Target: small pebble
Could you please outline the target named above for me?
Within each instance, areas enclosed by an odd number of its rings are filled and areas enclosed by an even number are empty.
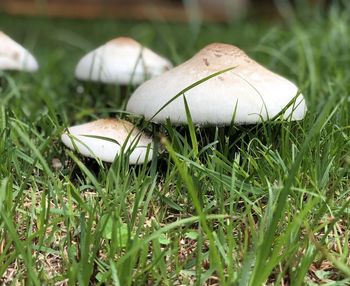
[[[60,160],[57,158],[53,158],[52,161],[52,168],[56,170],[58,170],[62,168],[62,164]]]

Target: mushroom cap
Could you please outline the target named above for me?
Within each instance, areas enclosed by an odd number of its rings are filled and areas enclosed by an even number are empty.
[[[37,71],[39,66],[38,63],[32,54],[19,44],[4,33],[0,30],[0,70],[20,70],[24,71],[33,72]]]
[[[83,80],[88,80],[106,83],[118,83],[122,85],[126,85],[130,83],[135,84],[139,84],[143,82],[147,79],[155,76],[161,74],[172,67],[172,64],[166,59],[158,55],[151,50],[143,46],[133,39],[125,37],[120,37],[110,41],[85,55],[79,62],[76,67],[75,74],[76,78]]]
[[[201,50],[189,60],[159,76],[147,81],[137,88],[131,97],[127,105],[127,111],[141,115],[154,122],[164,122],[168,117],[174,124],[185,124],[187,120],[183,97],[186,98],[193,122],[200,125],[229,125],[232,121],[238,124],[249,124],[271,119],[279,113],[296,97],[294,104],[285,111],[283,117],[290,120],[301,120],[304,116],[307,108],[302,94],[298,95],[298,88],[290,81],[270,71],[250,58],[241,50],[233,45],[218,43],[212,43]],[[233,67],[233,69],[211,78],[189,90],[174,100],[165,107],[166,103],[187,87],[217,72],[221,71]],[[156,113],[163,107],[162,111]]]
[[[141,164],[145,162],[148,144],[150,147],[148,158],[147,158],[149,162],[152,158],[152,139],[143,133],[131,123],[127,121],[119,119],[100,119],[98,120],[68,128],[68,132],[62,133],[61,138],[62,142],[69,148],[78,152],[87,157],[98,158],[106,162],[113,162],[115,158],[122,150],[123,145],[125,146],[124,153],[129,154],[129,164]]]

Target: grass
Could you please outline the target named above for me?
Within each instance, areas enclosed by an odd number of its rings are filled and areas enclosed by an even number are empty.
[[[0,16],[1,28],[34,52],[42,66],[38,74],[1,73],[0,114],[0,282],[6,285],[78,284],[115,285],[319,285],[348,285],[350,281],[349,240],[350,192],[350,33],[348,29],[350,6],[345,3],[342,8],[335,5],[325,12],[302,10],[286,19],[272,23],[249,20],[227,24],[203,24],[197,32],[185,24],[141,22],[119,22],[108,20],[82,21]],[[156,126],[128,117],[150,129],[158,130],[161,135],[160,141],[165,151],[150,164],[134,167],[128,165],[127,158],[119,156],[113,164],[102,164],[67,150],[60,142],[60,135],[66,126],[108,116],[127,116],[116,106],[126,101],[118,96],[119,88],[82,85],[74,79],[73,72],[75,65],[83,53],[118,35],[129,35],[170,58],[176,65],[188,58],[207,43],[218,41],[236,44],[246,50],[251,56],[271,69],[297,82],[306,98],[309,111],[304,121],[206,129],[190,124],[186,127]]]

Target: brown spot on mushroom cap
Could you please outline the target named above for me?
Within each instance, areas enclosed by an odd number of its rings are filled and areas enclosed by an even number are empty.
[[[204,77],[208,75],[207,72],[214,73],[223,70],[227,68],[234,68],[234,73],[239,71],[242,75],[249,74],[258,69],[265,69],[260,65],[253,60],[243,51],[239,48],[235,46],[229,44],[217,43],[213,43],[205,47],[201,50],[189,61],[184,63],[191,70],[193,74],[197,74],[201,77]],[[203,69],[203,63],[204,62],[205,66]],[[200,70],[198,73],[198,68]]]
[[[239,65],[243,63],[253,63],[254,61],[243,51],[239,48],[235,46],[227,44],[219,43],[214,43],[205,47],[197,53],[194,57],[200,56],[200,57],[204,58],[208,61],[212,58],[216,66],[223,65],[221,66],[235,65]]]
[[[12,53],[11,57],[15,60],[18,60],[20,56],[18,52],[13,52],[15,53]]]
[[[139,137],[140,143],[145,141],[146,140],[147,142],[147,137],[145,137],[145,133],[140,131],[140,129],[130,122],[122,119],[116,118],[108,118],[104,119],[99,119],[90,123],[90,126],[91,130],[109,130],[115,134],[117,138],[113,138],[118,141],[122,140],[125,137],[143,135]]]
[[[119,45],[123,45],[136,46],[140,46],[140,44],[138,42],[131,38],[127,37],[117,37],[117,38],[110,40],[108,43]]]
[[[206,52],[210,54],[214,54],[217,57],[219,57],[223,55],[237,56],[240,57],[247,57],[246,53],[244,52],[240,49],[239,48],[229,44],[219,43],[213,43],[208,45],[201,50],[201,52]]]
[[[164,66],[163,68],[163,72],[165,72],[171,69],[170,68],[169,66]]]
[[[138,130],[137,129],[132,123],[122,119],[112,118],[107,118],[105,119],[100,119],[95,121],[90,124],[92,124],[91,126],[92,128],[101,129],[107,129],[124,130],[129,133],[133,130],[133,132]]]

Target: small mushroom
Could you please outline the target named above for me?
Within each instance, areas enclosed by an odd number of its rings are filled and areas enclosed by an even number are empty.
[[[132,84],[136,85],[142,83],[147,79],[155,76],[161,74],[172,67],[172,64],[166,59],[160,56],[151,50],[143,46],[133,39],[125,37],[120,37],[112,40],[85,55],[76,66],[75,75],[77,79],[99,82],[110,84],[116,83],[120,85],[125,85]]]
[[[38,70],[38,63],[34,56],[23,47],[4,33],[4,32],[0,31],[0,70],[17,70],[21,71],[34,72]]]
[[[305,115],[307,108],[302,94],[298,94],[298,88],[293,83],[259,64],[250,58],[241,50],[233,45],[218,43],[214,43],[205,47],[189,60],[159,76],[145,82],[135,90],[127,104],[127,111],[141,115],[154,122],[163,122],[168,118],[175,124],[188,123],[184,103],[183,96],[186,98],[193,122],[199,125],[215,125],[220,126],[229,125],[232,121],[237,124],[250,124],[272,119],[286,108],[282,118],[289,120],[301,120]],[[209,79],[187,91],[182,95],[171,101],[176,95],[186,88],[203,79],[231,67],[232,69]],[[287,108],[288,104],[292,102],[295,97],[295,102]]]
[[[130,122],[120,119],[100,119],[98,120],[83,124],[70,127],[68,129],[61,137],[62,142],[69,148],[78,152],[85,156],[99,159],[106,162],[113,162],[116,156],[122,152],[129,155],[129,164],[141,164],[152,159],[152,148],[153,146],[152,139],[142,132]],[[147,149],[150,146],[148,157],[146,159]]]

